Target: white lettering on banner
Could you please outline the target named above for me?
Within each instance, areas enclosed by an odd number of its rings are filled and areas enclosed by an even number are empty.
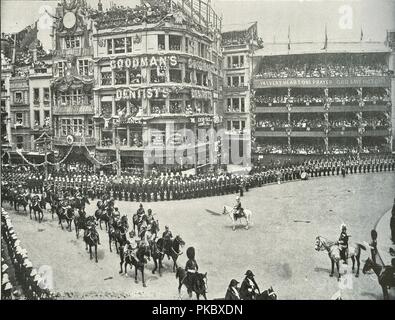
[[[206,62],[200,61],[195,61],[191,58],[189,59],[188,60],[188,68],[202,71],[215,73],[215,71],[214,67]]]
[[[195,89],[191,89],[191,95],[192,99],[203,99],[208,100],[212,98],[212,92],[208,91],[199,90]]]
[[[149,66],[152,67],[165,66],[168,64],[173,67],[177,66],[178,62],[177,56],[151,56],[150,58],[146,57],[121,58],[117,59],[111,59],[110,64],[111,69],[122,69],[123,67],[136,69],[140,67],[145,67]]]
[[[170,93],[170,89],[166,88],[155,88],[139,89],[129,88],[125,88],[123,89],[117,89],[116,92],[116,100],[127,99],[139,99],[144,98],[142,99],[162,98],[166,98],[168,97]]]

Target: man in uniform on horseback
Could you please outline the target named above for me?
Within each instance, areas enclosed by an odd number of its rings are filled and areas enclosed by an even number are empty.
[[[198,265],[195,259],[195,250],[193,247],[189,247],[186,252],[187,254],[188,260],[185,267],[186,275],[184,282],[189,285],[186,286],[189,287],[195,282],[196,273],[198,272]]]
[[[347,264],[348,246],[348,243],[349,237],[347,234],[347,228],[345,224],[342,224],[341,227],[341,233],[338,242],[339,247],[340,251],[340,258],[345,262],[343,263]]]
[[[241,205],[240,197],[238,195],[236,198],[236,203],[234,207],[235,213],[235,217],[242,217],[244,214],[244,210]]]
[[[245,274],[245,278],[242,283],[240,289],[240,295],[243,300],[255,300],[258,292],[258,294],[260,294],[260,290],[254,278],[254,274],[251,270],[247,270]]]
[[[166,250],[169,255],[169,248],[171,244],[171,239],[173,238],[172,233],[169,229],[169,227],[167,226],[165,226],[165,230],[162,235],[163,241],[163,246],[162,251],[165,250]]]

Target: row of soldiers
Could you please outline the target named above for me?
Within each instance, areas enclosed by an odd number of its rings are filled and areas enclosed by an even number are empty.
[[[92,199],[108,196],[116,200],[143,202],[187,199],[238,193],[243,196],[244,191],[267,184],[317,177],[362,173],[395,171],[395,159],[389,157],[331,159],[315,159],[296,164],[266,166],[257,166],[252,169],[249,175],[241,175],[226,173],[187,176],[179,174],[147,178],[132,176],[123,176],[119,179],[114,175],[101,175],[97,174],[83,175],[70,174],[70,176],[58,176],[55,172],[50,174],[47,182],[52,191],[63,197],[78,193]],[[43,175],[16,173],[16,174],[3,174],[3,181],[13,181],[19,183],[24,182],[24,187],[35,194],[42,191],[44,179]]]
[[[7,212],[2,208],[1,218],[2,238],[2,299],[14,299],[22,297],[18,287],[20,285],[24,296],[28,299],[48,299],[53,298],[53,294],[46,288],[45,281],[37,272],[32,263],[28,258],[26,249],[23,249],[13,227],[12,223]],[[12,265],[17,283],[12,284],[9,278],[8,271]],[[10,265],[5,264],[7,260]],[[5,250],[7,250],[7,255],[5,254]]]

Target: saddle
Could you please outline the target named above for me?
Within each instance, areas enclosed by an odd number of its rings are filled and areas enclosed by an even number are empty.
[[[235,212],[234,216],[236,220],[241,218],[245,217],[244,209],[242,209],[240,210]]]

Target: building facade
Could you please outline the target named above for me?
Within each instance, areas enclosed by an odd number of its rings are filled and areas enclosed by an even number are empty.
[[[253,59],[254,53],[257,49],[262,48],[262,42],[258,37],[257,22],[248,26],[240,27],[235,30],[229,30],[222,33],[222,44],[224,60],[223,107],[223,114],[222,121],[229,143],[229,151],[228,160],[230,164],[237,162],[237,164],[248,164],[243,161],[240,163],[236,160],[243,159],[250,163],[251,155],[251,126],[254,122],[254,114],[251,108],[251,94],[252,88],[251,84],[253,71]]]
[[[207,140],[202,136],[196,148],[191,133],[196,134],[201,129],[215,128],[218,121],[216,114],[222,106],[220,99],[220,91],[222,87],[222,65],[220,20],[212,9],[207,3],[201,2],[200,14],[191,14],[190,3],[178,1],[165,2],[157,1],[143,1],[141,6],[125,10],[114,8],[104,13],[99,11],[94,18],[96,30],[93,35],[95,87],[93,92],[95,107],[95,125],[96,155],[102,162],[116,161],[119,157],[124,168],[139,167],[147,173],[153,170],[188,169],[193,167],[204,168],[208,162],[206,152],[209,147]],[[118,17],[115,23],[113,17]]]

